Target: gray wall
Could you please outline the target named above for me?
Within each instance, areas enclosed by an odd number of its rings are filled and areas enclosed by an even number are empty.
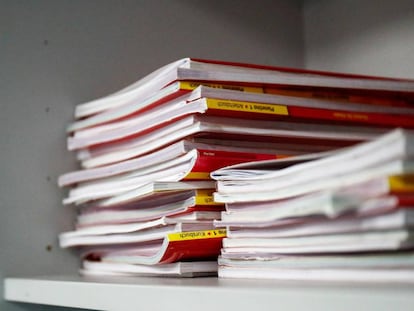
[[[304,8],[304,22],[306,66],[310,68],[317,69],[399,77],[414,78],[414,0],[306,0]]]
[[[72,274],[77,272],[78,262],[76,254],[60,249],[57,244],[58,233],[72,228],[75,211],[69,207],[63,207],[60,202],[65,193],[56,187],[56,179],[60,174],[76,168],[74,156],[65,150],[65,126],[71,121],[75,105],[107,94],[125,86],[160,66],[179,58],[187,56],[299,67],[304,66],[301,14],[301,2],[288,0],[253,2],[249,0],[222,1],[166,0],[124,1],[42,0],[38,1],[0,0],[0,292],[4,277],[56,274]],[[44,307],[7,303],[0,300],[0,310],[45,310]]]

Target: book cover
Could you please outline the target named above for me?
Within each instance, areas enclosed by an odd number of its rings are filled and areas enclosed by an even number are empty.
[[[100,257],[102,261],[120,262],[134,264],[149,264],[170,263],[180,261],[216,260],[220,252],[222,245],[222,241],[226,234],[226,229],[213,229],[215,230],[210,230],[187,232],[180,232],[168,234],[162,241],[162,243],[155,253],[150,256],[140,255],[138,248],[134,249],[117,251],[112,252],[108,251]]]
[[[398,94],[401,98],[412,101],[414,92],[413,81],[405,79],[393,79],[382,77],[372,77],[368,76],[306,70],[300,69],[265,66],[254,64],[225,62],[216,60],[207,60],[184,58],[161,67],[127,87],[115,93],[77,106],[75,112],[76,118],[83,118],[111,108],[123,105],[130,98],[137,98],[145,99],[175,81],[182,80],[222,83],[256,86],[279,86],[289,87],[294,89],[299,87],[348,90],[352,90],[355,95],[376,92],[378,97],[378,91],[383,96],[390,94]]]

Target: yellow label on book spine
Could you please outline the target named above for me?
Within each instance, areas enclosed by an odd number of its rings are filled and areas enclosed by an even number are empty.
[[[193,231],[187,232],[171,233],[167,235],[168,240],[171,241],[177,241],[194,240],[198,239],[217,238],[222,238],[226,237],[226,229],[215,229],[215,230]]]
[[[189,179],[206,180],[210,180],[210,172],[190,172],[183,178],[185,179]]]
[[[216,201],[215,203],[213,194],[215,190],[209,189],[201,189],[196,191],[196,205],[219,205],[221,206],[225,204],[217,202]]]
[[[233,90],[245,92],[258,93],[264,93],[264,92],[263,88],[259,87],[244,86],[236,85],[217,84],[200,82],[192,81],[180,81],[180,89],[187,90],[193,90],[199,86],[201,85],[206,86],[212,88],[222,89],[229,90]]]
[[[282,115],[289,115],[287,107],[282,105],[274,104],[268,104],[249,102],[215,99],[207,99],[207,104],[208,108],[222,110],[246,112],[265,114]]]
[[[389,186],[391,191],[400,192],[414,192],[414,175],[396,175],[394,176],[390,176],[388,180],[389,182]]]

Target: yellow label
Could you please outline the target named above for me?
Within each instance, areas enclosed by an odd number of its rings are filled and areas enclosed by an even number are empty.
[[[206,180],[210,180],[210,173],[208,172],[189,172],[185,177],[185,179],[191,179]]]
[[[214,199],[213,193],[216,191],[212,189],[199,189],[201,190],[197,190],[196,199],[196,205],[220,205],[220,206],[224,205],[223,203],[215,202]]]
[[[167,235],[168,240],[171,241],[176,241],[195,240],[199,239],[218,238],[222,238],[226,237],[226,230],[224,229],[217,229],[215,230],[194,231],[188,232],[171,233]]]
[[[413,192],[414,190],[414,175],[397,175],[389,177],[389,183],[390,189],[391,191],[402,192]]]
[[[242,86],[236,85],[216,84],[200,82],[190,81],[180,81],[180,89],[187,90],[193,90],[199,86],[201,85],[206,86],[212,88],[224,89],[229,90],[235,90],[245,92],[260,93],[264,93],[263,88],[259,87]]]
[[[248,102],[228,100],[214,99],[207,99],[207,104],[208,108],[214,109],[235,111],[246,112],[258,113],[262,114],[285,115],[289,115],[287,107],[282,105],[272,104],[268,104]]]

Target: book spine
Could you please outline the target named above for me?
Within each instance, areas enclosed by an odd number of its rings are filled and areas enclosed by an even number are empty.
[[[223,203],[215,202],[214,199],[213,194],[215,191],[215,189],[199,189],[201,190],[196,190],[195,204],[204,206],[205,205],[217,205],[224,206],[224,204]]]
[[[212,230],[192,231],[187,232],[183,232],[169,233],[167,237],[169,241],[181,241],[196,240],[205,239],[218,238],[222,238],[226,237],[226,229],[216,229]]]
[[[396,126],[410,128],[414,128],[414,118],[410,116],[393,114],[388,114],[365,112],[342,111],[317,108],[313,108],[293,106],[288,106],[280,104],[269,104],[229,100],[213,99],[209,98],[206,101],[210,114],[225,115],[230,113],[239,113],[239,117],[246,117],[271,119],[275,117],[289,117],[301,119],[335,121],[342,123],[355,123],[371,125],[392,126]]]
[[[403,127],[414,128],[414,118],[411,116],[391,114],[374,113],[330,110],[326,109],[299,107],[288,107],[289,115],[292,117],[308,119],[317,119],[344,122],[350,122],[363,123],[372,125],[393,126],[399,126]]]
[[[179,261],[190,261],[216,260],[222,247],[222,241],[225,236],[226,238],[226,229],[216,229],[213,230],[172,233],[167,235],[168,245],[159,263],[169,263]]]
[[[309,87],[298,88],[280,87],[265,86],[263,89],[263,93],[278,95],[306,98],[315,98],[328,100],[332,100],[345,105],[348,103],[367,104],[379,106],[398,107],[411,107],[414,102],[414,99],[409,99],[393,94],[392,95],[379,92],[372,94],[366,94],[349,90],[329,89]]]
[[[395,193],[414,193],[414,175],[395,175],[389,177],[388,180],[390,191],[390,192]]]

